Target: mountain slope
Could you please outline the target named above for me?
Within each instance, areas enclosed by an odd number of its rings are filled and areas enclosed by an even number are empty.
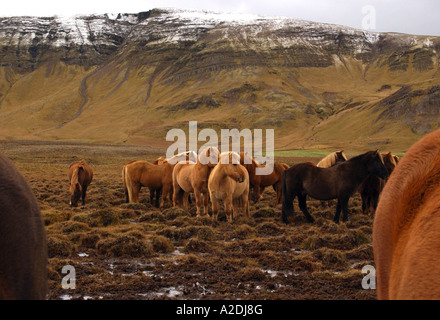
[[[439,127],[440,86],[439,61],[440,38],[435,37],[372,33],[345,27],[291,19],[194,11],[153,9],[149,13],[40,18],[26,17],[0,18],[0,139],[56,139],[95,142],[130,143],[164,146],[166,132],[172,128],[187,129],[189,120],[197,120],[200,128],[275,128],[276,149],[313,148],[341,148],[357,150],[374,147],[388,150],[403,151],[422,135]]]

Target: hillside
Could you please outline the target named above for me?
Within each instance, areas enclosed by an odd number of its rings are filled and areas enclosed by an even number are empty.
[[[188,120],[197,120],[200,128],[275,128],[276,149],[281,150],[308,148],[327,149],[342,148],[355,151],[374,148],[402,152],[423,135],[439,127],[440,87],[439,59],[440,41],[439,37],[367,32],[346,27],[284,18],[164,9],[156,9],[138,14],[101,15],[66,17],[0,17],[0,139],[68,140],[89,142],[137,144],[164,147],[166,132],[172,128],[188,128]]]

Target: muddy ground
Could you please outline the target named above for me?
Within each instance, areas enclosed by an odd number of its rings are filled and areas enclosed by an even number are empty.
[[[125,204],[121,175],[122,166],[130,160],[152,160],[162,155],[159,151],[143,147],[104,145],[93,145],[16,141],[1,141],[0,152],[12,159],[31,186],[39,203],[47,232],[49,256],[49,299],[57,300],[110,299],[242,299],[251,300],[338,299],[375,300],[375,290],[362,290],[362,266],[373,265],[372,240],[372,217],[361,214],[361,199],[357,194],[349,201],[350,214],[348,223],[335,224],[332,220],[336,203],[309,200],[308,206],[316,221],[312,224],[306,222],[295,201],[295,213],[288,226],[281,221],[281,205],[273,207],[274,191],[267,189],[260,204],[250,204],[251,219],[239,218],[231,225],[223,218],[214,223],[208,215],[197,219],[194,207],[188,212],[178,208],[166,208],[161,211],[150,204],[148,190],[142,190],[140,204]],[[67,172],[70,162],[84,158],[94,169],[94,179],[88,190],[88,198],[85,206],[70,209]],[[76,289],[62,289],[62,268],[67,265],[74,266],[76,275]],[[276,160],[290,164],[320,160],[311,158],[281,158]]]

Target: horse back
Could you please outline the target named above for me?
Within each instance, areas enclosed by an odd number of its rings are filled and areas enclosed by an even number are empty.
[[[45,299],[47,291],[47,252],[46,235],[38,205],[32,191],[23,177],[9,160],[0,155],[0,299]]]
[[[83,160],[79,161],[77,161],[72,163],[69,168],[69,180],[72,180],[72,178],[76,173],[78,177],[78,182],[80,183],[82,187],[88,186],[91,182],[93,178],[93,171],[91,167]]]

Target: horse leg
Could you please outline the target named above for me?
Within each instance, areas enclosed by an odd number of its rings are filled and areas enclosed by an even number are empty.
[[[239,211],[240,207],[240,203],[239,199],[233,199],[232,204],[232,215],[234,219],[238,216]]]
[[[343,219],[343,222],[347,222],[348,220],[348,215],[349,211],[348,208],[348,204],[349,198],[345,199],[343,199],[342,202]]]
[[[132,189],[133,196],[133,200],[135,203],[139,203],[139,194],[141,187],[141,185],[139,184],[137,184],[133,186],[133,191]]]
[[[218,203],[216,198],[211,194],[212,210],[212,219],[213,221],[217,221],[218,219]]]
[[[365,194],[361,194],[362,202],[362,210],[363,214],[367,214],[367,196]]]
[[[232,194],[224,200],[224,206],[228,222],[232,223],[234,218],[234,213],[232,209]]]
[[[341,211],[341,201],[342,200],[338,199],[337,206],[336,205],[336,210],[334,218],[334,222],[338,224],[339,224],[340,215]]]
[[[197,189],[198,190],[194,190],[195,200],[196,200],[197,214],[196,212],[198,218],[199,216],[200,218],[200,212],[202,204],[201,198],[201,194],[199,190]]]
[[[150,196],[150,202],[153,206],[153,200],[155,195],[155,191],[151,188],[149,188]]]
[[[373,198],[373,214],[374,214],[377,208],[379,200],[379,193],[378,193],[374,195]]]
[[[171,198],[170,191],[171,191],[169,187],[164,185],[162,188],[162,198],[160,202],[160,209],[163,209],[166,200],[168,203],[168,199]]]
[[[208,213],[209,197],[207,193],[205,191],[203,194],[204,211],[204,215],[207,215]]]
[[[183,208],[187,211],[189,211],[189,206],[188,197],[189,193],[187,193],[182,190],[182,193],[180,195],[180,201],[182,202],[183,206]]]
[[[176,207],[178,205],[180,205],[180,196],[179,198],[180,189],[178,185],[175,185],[173,189],[173,194],[172,198],[173,202],[173,206]]]
[[[276,192],[276,198],[274,207],[276,207],[279,203],[280,205],[281,199],[281,183],[279,182],[277,182],[273,187]]]
[[[155,198],[155,204],[154,204],[156,208],[158,208],[160,204],[161,190],[162,189],[156,189],[155,192],[156,197]]]
[[[284,190],[283,189],[282,198],[283,196],[282,215],[282,221],[286,224],[288,224],[288,216],[294,215],[293,214],[294,210],[293,201],[295,197],[296,196],[293,196]]]
[[[314,218],[312,217],[308,211],[307,207],[306,202],[307,195],[299,194],[298,193],[298,198],[299,206],[301,210],[305,216],[308,222],[312,223],[314,222]]]
[[[242,211],[243,216],[247,217],[245,218],[250,218],[249,209],[249,200],[247,195],[245,194],[243,194],[241,199]]]
[[[83,186],[82,191],[82,203],[83,207],[85,205],[85,201],[87,188],[89,186]]]
[[[258,203],[259,202],[260,194],[261,194],[260,189],[260,185],[254,185],[254,200],[253,198],[254,203]]]

